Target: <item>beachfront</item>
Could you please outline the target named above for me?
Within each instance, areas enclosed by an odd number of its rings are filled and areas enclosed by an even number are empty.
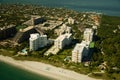
[[[52,65],[47,64],[39,62],[31,61],[26,61],[14,60],[13,58],[5,56],[0,55],[0,60],[7,63],[23,69],[30,71],[34,73],[46,76],[52,78],[56,80],[96,80],[96,79],[88,77],[87,75],[79,74],[73,71],[68,70],[52,66]]]

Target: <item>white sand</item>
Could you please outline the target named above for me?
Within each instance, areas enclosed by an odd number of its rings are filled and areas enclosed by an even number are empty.
[[[39,62],[31,61],[26,61],[14,60],[13,58],[0,55],[0,60],[7,63],[11,64],[17,67],[19,67],[23,69],[31,71],[38,74],[53,78],[56,80],[96,80],[96,79],[88,77],[87,75],[79,74],[73,71],[68,70],[52,66],[52,65],[47,64]]]

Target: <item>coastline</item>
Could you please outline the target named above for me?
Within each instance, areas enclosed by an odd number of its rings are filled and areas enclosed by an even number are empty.
[[[57,67],[47,64],[39,62],[31,61],[26,61],[14,60],[13,58],[5,56],[0,55],[0,60],[3,62],[7,63],[16,67],[18,67],[22,69],[27,70],[31,72],[36,74],[45,76],[55,80],[96,80],[96,79],[89,77],[86,75],[80,74],[73,71],[68,70]]]
[[[14,4],[29,5],[34,5],[48,7],[55,8],[53,7],[60,8],[66,8],[72,10],[74,10],[80,12],[91,12],[91,11],[100,13],[104,13],[105,15],[114,16],[120,16],[120,13],[119,8],[120,10],[119,1],[117,0],[112,1],[106,0],[107,1],[101,0],[103,1],[99,1],[96,3],[95,1],[97,0],[93,0],[90,2],[86,1],[82,0],[84,1],[80,0],[76,0],[76,2],[72,2],[72,0],[68,1],[66,0],[62,0],[59,2],[54,0],[52,1],[47,1],[46,3],[46,0],[37,0],[31,1],[33,0],[27,1],[28,0],[23,1],[19,0],[20,1],[14,1],[16,0],[12,1],[8,0],[3,1],[5,0],[1,1],[1,4]],[[86,4],[87,2],[87,6]],[[64,3],[61,3],[62,2]],[[105,3],[107,4],[104,4]]]

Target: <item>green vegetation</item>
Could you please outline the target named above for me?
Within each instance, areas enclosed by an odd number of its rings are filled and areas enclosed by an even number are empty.
[[[90,48],[94,48],[95,43],[93,42],[90,43]]]
[[[16,26],[17,31],[20,31],[18,30],[23,29],[27,27],[27,25],[20,25]]]
[[[46,34],[48,38],[50,38],[54,39],[58,37],[57,34],[54,33],[54,30],[46,30],[45,33]]]
[[[79,29],[79,25],[75,23],[76,24],[67,24],[68,27],[69,25],[72,29],[72,34],[74,39],[78,40],[78,42],[81,42],[82,38],[82,33]]]
[[[65,18],[72,17],[77,22],[74,24],[66,24],[72,28],[73,38],[75,38],[75,40],[73,40],[73,44],[69,46],[68,46],[63,50],[62,50],[57,54],[59,55],[54,55],[44,56],[44,52],[45,52],[51,47],[49,46],[45,48],[42,48],[37,51],[29,52],[29,55],[27,56],[20,56],[16,57],[13,55],[16,55],[18,51],[20,51],[25,48],[27,48],[29,47],[28,42],[24,42],[21,44],[14,47],[10,47],[13,45],[9,44],[3,45],[0,44],[0,54],[7,56],[14,56],[15,59],[26,60],[38,61],[51,64],[55,66],[73,70],[79,73],[87,74],[92,72],[92,76],[91,74],[90,76],[98,78],[108,79],[109,80],[113,79],[116,80],[120,80],[120,63],[119,65],[120,59],[120,17],[110,16],[102,15],[100,28],[98,27],[96,39],[95,38],[96,42],[94,43],[93,41],[90,45],[90,48],[94,48],[94,53],[92,59],[92,63],[91,61],[90,66],[86,67],[85,68],[84,63],[72,63],[71,60],[65,61],[64,60],[67,56],[71,56],[72,52],[73,49],[75,45],[72,45],[75,44],[77,42],[81,42],[82,38],[82,36],[83,28],[88,27],[92,27],[87,22],[91,21],[91,18],[90,20],[88,19],[89,13],[82,21],[81,19],[83,14],[82,13],[78,13],[74,11],[68,10],[61,8],[49,8],[37,6],[27,5],[0,5],[0,10],[1,8],[0,15],[0,27],[11,24],[15,24],[17,29],[18,30],[27,27],[21,24],[26,21],[31,18],[29,17],[32,15],[36,15],[48,17],[47,19],[51,18],[49,17],[53,17],[57,20],[59,18]],[[105,73],[100,74],[94,73],[93,72],[100,72],[100,70],[98,67],[102,62],[106,62],[106,66]],[[44,33],[48,35],[48,38],[57,38],[57,34],[54,34],[54,30],[48,30]],[[43,25],[48,28],[49,24],[48,24]]]
[[[15,51],[11,49],[0,49],[0,55],[9,56],[10,56],[10,57],[14,55]]]
[[[10,5],[12,6],[6,5],[0,5],[0,10],[1,8],[0,15],[0,27],[4,27],[4,26],[12,24],[17,25],[19,25],[25,21],[29,19],[25,17],[23,13],[20,12],[23,11],[17,8],[20,8],[15,5]]]
[[[109,80],[110,80],[106,74],[104,73],[92,73],[88,76],[95,78],[94,77],[98,79]]]
[[[16,55],[19,50],[20,52],[23,48],[27,47],[26,48],[28,47],[28,42],[26,42],[22,43],[20,46],[16,46],[16,48],[10,48],[2,47],[2,49],[0,49],[0,54],[7,56],[13,57],[14,59],[21,60],[25,60],[36,61],[45,63],[50,64],[55,66],[60,67],[67,69],[73,70],[79,73],[86,74],[90,72],[89,68],[84,66],[83,64],[79,63],[76,64],[71,62],[71,60],[67,61],[64,61],[64,60],[67,56],[71,56],[72,52],[73,49],[75,45],[72,45],[71,43],[71,45],[64,48],[64,50],[62,50],[56,55],[55,55],[44,56],[44,54],[51,46],[46,47],[44,48],[40,48],[39,50],[31,52],[29,52],[28,56],[14,56]]]
[[[120,23],[120,17],[116,17],[103,15],[101,21],[101,25],[98,29],[97,42],[96,40],[95,47],[95,53],[93,55],[93,60],[92,64],[94,64],[94,66],[99,66],[101,63],[106,62],[107,62],[106,65],[107,63],[106,69],[107,67],[106,72],[107,77],[111,78],[109,79],[119,80],[120,78],[118,75],[120,75],[120,62],[119,64],[120,60],[120,27],[119,29]],[[115,68],[117,69],[114,69]]]

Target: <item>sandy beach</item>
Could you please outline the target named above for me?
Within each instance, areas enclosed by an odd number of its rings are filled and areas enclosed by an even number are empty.
[[[73,71],[68,70],[57,67],[47,64],[39,62],[31,61],[26,61],[14,60],[13,58],[5,56],[0,55],[0,60],[7,63],[23,69],[30,71],[34,73],[46,76],[54,79],[55,80],[96,80],[96,79],[86,76],[88,75],[79,74]]]

